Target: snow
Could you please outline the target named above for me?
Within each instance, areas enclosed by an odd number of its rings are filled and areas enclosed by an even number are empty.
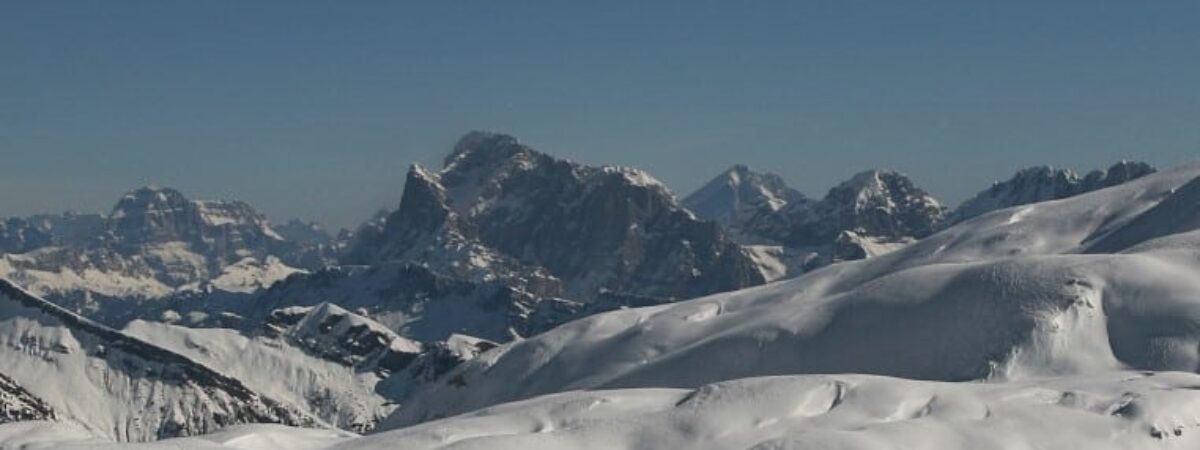
[[[137,441],[212,431],[220,424],[251,422],[281,422],[307,425],[313,422],[295,409],[279,407],[277,403],[247,388],[241,383],[181,356],[87,320],[34,296],[4,280],[0,280],[0,372],[49,406],[59,418],[79,425],[93,434],[108,440]]]
[[[8,424],[0,424],[0,449],[45,450],[111,450],[120,449],[159,450],[198,450],[221,449],[252,450],[315,450],[327,448],[333,444],[355,438],[353,434],[338,431],[306,429],[264,424],[235,426],[210,434],[195,437],[170,439],[145,444],[116,444],[93,435],[83,428],[68,423],[42,422],[23,422]]]
[[[262,262],[254,258],[244,258],[233,264],[223,268],[220,274],[207,283],[217,289],[229,292],[252,293],[269,287],[275,283],[297,273],[307,273],[306,271],[288,266],[276,257],[268,255]]]
[[[373,389],[380,379],[374,372],[356,373],[353,368],[309,355],[302,350],[277,340],[264,337],[249,338],[234,330],[216,328],[200,329],[143,321],[133,321],[122,332],[176,352],[242,381],[251,389],[305,411],[343,429],[366,429],[395,408],[382,396]]]
[[[336,432],[258,425],[242,426],[209,435],[144,444],[144,450],[225,448],[262,449],[413,449],[563,450],[582,449],[848,449],[871,450],[911,448],[942,450],[977,448],[1104,449],[1158,448],[1189,449],[1200,445],[1200,376],[1182,373],[1113,372],[1099,375],[1043,379],[1006,383],[944,383],[865,375],[805,375],[740,379],[687,389],[649,388],[560,393],[493,407],[408,428],[361,437]],[[44,423],[0,424],[0,448],[8,448],[100,450],[108,446],[75,428]]]
[[[568,390],[644,387],[692,388],[709,383],[755,376],[822,373],[864,373],[943,381],[1012,380],[1136,369],[1197,371],[1200,358],[1200,263],[1194,256],[1200,248],[1172,249],[1153,247],[1136,253],[1084,254],[1092,243],[1130,224],[1160,203],[1185,204],[1200,199],[1200,190],[1179,189],[1200,175],[1200,165],[1192,165],[1069,199],[1044,203],[1010,224],[1014,210],[1000,210],[966,222],[877,258],[834,265],[788,281],[661,306],[623,310],[592,316],[481,355],[446,376],[461,381],[459,386],[432,384],[389,420],[394,427],[512,401]]]
[[[5,254],[0,256],[0,277],[15,281],[38,295],[59,295],[74,292],[87,291],[110,297],[129,298],[158,298],[174,293],[173,288],[147,274],[108,272],[89,267],[78,271],[68,267],[62,267],[55,271],[24,267],[25,264],[37,259],[40,255],[59,250],[55,248],[46,248],[20,255]]]
[[[767,282],[772,282],[785,278],[789,272],[789,266],[787,262],[786,249],[781,246],[759,245],[746,245],[742,247],[754,262]]]

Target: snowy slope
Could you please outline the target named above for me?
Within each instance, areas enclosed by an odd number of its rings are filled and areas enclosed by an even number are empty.
[[[460,416],[341,443],[337,449],[663,449],[941,449],[1020,448],[1065,449],[1195,448],[1200,445],[1200,392],[1194,391],[1200,376],[1177,373],[1113,373],[1104,375],[995,384],[927,382],[864,375],[796,376],[744,379],[703,386],[697,389],[638,389],[557,394],[495,407]]]
[[[413,449],[561,450],[582,449],[754,449],[852,449],[861,450],[906,449],[955,450],[960,449],[1186,449],[1200,447],[1200,377],[1192,374],[1115,372],[1106,374],[1002,383],[944,383],[862,375],[818,375],[750,378],[687,389],[653,388],[561,393],[504,405],[394,431],[358,438],[332,432],[259,425],[238,427],[210,435],[163,441],[141,447],[147,450],[226,448],[270,450],[313,449]],[[41,422],[0,425],[0,448],[100,450],[107,447],[80,430]]]
[[[136,321],[128,325],[123,332],[180,354],[241,381],[250,389],[270,397],[342,429],[361,432],[371,428],[394,408],[383,395],[375,392],[375,387],[382,379],[374,372],[361,372],[350,366],[313,356],[285,341],[262,336],[249,338],[234,330],[218,328],[196,329],[154,322]]]
[[[92,322],[34,296],[0,278],[0,373],[51,407],[60,419],[79,423],[97,436],[124,441],[136,441],[209,432],[230,424],[263,422],[310,426],[316,422],[304,414],[250,389],[235,379],[212,370],[185,357]]]
[[[392,425],[407,424],[537,395],[582,388],[693,387],[717,381],[764,375],[853,372],[939,380],[1006,379],[1127,369],[1196,371],[1200,358],[1200,264],[1194,256],[1200,248],[1151,246],[1118,254],[1083,254],[1091,245],[1130,225],[1162,203],[1195,205],[1200,193],[1183,187],[1200,175],[1200,165],[1191,165],[1077,197],[994,212],[963,223],[890,254],[858,262],[835,265],[785,282],[663,306],[618,311],[590,317],[490,352],[447,375],[456,385],[432,385],[392,418]],[[1185,231],[1172,221],[1171,232]]]
[[[152,443],[132,444],[127,443],[117,444],[96,435],[76,425],[64,423],[32,421],[0,425],[0,450],[106,450],[127,449],[150,450],[210,450],[217,449],[258,450],[315,450],[327,448],[334,444],[352,439],[357,436],[346,432],[331,430],[294,428],[280,425],[269,425],[261,424],[232,426],[217,432],[193,437],[168,439]]]

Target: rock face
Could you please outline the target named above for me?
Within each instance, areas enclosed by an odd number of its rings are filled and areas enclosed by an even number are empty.
[[[35,296],[5,280],[0,279],[0,372],[5,375],[0,381],[8,393],[17,392],[10,386],[19,386],[29,394],[20,400],[28,414],[45,415],[51,408],[63,418],[78,422],[108,438],[124,441],[140,441],[210,432],[229,425],[247,423],[278,423],[300,426],[312,426],[316,423],[310,418],[246,388],[242,383],[177,354],[90,321]]]
[[[1082,176],[1069,169],[1058,169],[1048,166],[1031,167],[1017,172],[1013,177],[1006,181],[996,183],[991,187],[963,203],[948,216],[944,225],[948,226],[999,209],[1051,200],[1058,200],[1117,185],[1155,172],[1154,167],[1142,162],[1121,161],[1104,170],[1096,170]]]
[[[68,212],[61,214],[44,214],[23,218],[11,218],[0,220],[0,253],[23,253],[47,246],[72,246],[81,245],[103,232],[105,227],[104,217],[98,214],[80,214]]]
[[[270,335],[284,337],[297,346],[316,356],[362,371],[374,371],[383,376],[405,368],[422,353],[422,344],[402,337],[379,323],[329,303],[322,303],[314,307],[292,307],[280,309],[271,312],[265,325]]]
[[[588,302],[604,295],[645,296],[667,301],[760,284],[764,280],[749,257],[715,224],[696,220],[661,183],[640,171],[624,168],[586,166],[540,154],[507,135],[477,132],[463,136],[438,173],[414,165],[410,171],[399,208],[388,218],[381,234],[352,244],[346,261],[365,264],[393,261],[418,262],[438,273],[471,281],[501,280],[510,287],[541,297],[565,297]]]
[[[56,416],[52,408],[39,398],[30,393],[8,377],[0,373],[0,424],[21,421],[37,421],[54,420]]]
[[[775,175],[754,172],[743,166],[735,166],[689,196],[685,202],[699,217],[720,223],[733,231],[732,235],[745,245],[779,247],[771,251],[758,253],[787,268],[786,273],[793,275],[836,261],[859,259],[884,253],[932,233],[944,217],[944,209],[939,202],[902,174],[887,170],[873,170],[862,172],[830,190],[822,200],[814,201],[789,188]]]
[[[387,222],[388,243],[374,260],[418,260],[417,255],[432,248],[444,253],[442,241],[454,246],[475,247],[473,255],[528,267],[539,274],[527,290],[542,295],[564,294],[573,298],[590,299],[605,291],[669,298],[689,297],[761,283],[748,260],[718,228],[693,219],[658,181],[637,170],[609,167],[587,167],[538,153],[508,136],[474,132],[464,137],[445,161],[445,168],[438,174],[414,166],[399,209]]]
[[[147,186],[125,194],[108,215],[82,214],[45,215],[4,220],[0,228],[0,274],[75,311],[87,311],[98,319],[110,319],[111,308],[129,313],[129,301],[165,298],[183,292],[222,290],[241,292],[257,290],[298,271],[297,267],[318,268],[331,263],[335,250],[332,239],[315,225],[295,222],[283,227],[290,235],[287,239],[273,229],[262,214],[242,201],[192,201],[176,190]]]

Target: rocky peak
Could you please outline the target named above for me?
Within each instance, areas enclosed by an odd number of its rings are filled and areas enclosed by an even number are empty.
[[[520,153],[530,151],[528,147],[521,144],[515,137],[503,134],[483,131],[472,131],[460,138],[449,155],[443,160],[443,166],[447,171],[454,170],[462,172],[468,171],[478,168],[483,168],[506,161],[513,156]]]
[[[305,221],[298,219],[292,219],[282,224],[272,226],[272,229],[284,239],[288,241],[303,244],[310,244],[331,245],[334,239],[321,225],[315,222]]]
[[[641,171],[617,167],[591,167],[545,155],[520,144],[515,138],[501,134],[473,132],[463,137],[448,158],[442,172],[434,174],[417,165],[410,170],[399,209],[390,216],[378,242],[354,244],[356,261],[401,261],[421,250],[423,264],[446,266],[441,272],[461,272],[464,266],[485,267],[512,275],[530,270],[563,280],[567,294],[588,299],[604,289],[670,298],[681,298],[761,283],[750,261],[717,227],[696,220],[660,182]],[[428,258],[430,247],[438,247],[435,258]],[[374,258],[363,255],[375,251]]]
[[[1156,172],[1155,168],[1144,162],[1121,160],[1111,166],[1105,170],[1096,170],[1089,173],[1082,181],[1081,191],[1086,192],[1094,190],[1118,185]]]
[[[806,200],[803,195],[787,186],[781,177],[774,174],[757,172],[744,165],[735,165],[710,181],[698,190],[684,199],[684,205],[701,219],[715,221],[725,226],[735,228],[753,215],[779,210],[791,203]]]
[[[1073,170],[1056,168],[1049,166],[1037,166],[1019,170],[1009,180],[994,183],[991,187],[963,203],[951,213],[944,225],[948,226],[995,210],[1021,205],[1045,201],[1062,199],[1103,188],[1114,186],[1155,172],[1154,168],[1145,163],[1139,162],[1120,161],[1105,170],[1094,170],[1082,178]]]
[[[351,312],[331,303],[323,302],[315,306],[295,306],[273,310],[266,319],[266,328],[269,335],[285,337],[311,354],[352,367],[360,371],[374,371],[385,374],[402,369],[422,352],[422,344],[402,337],[386,327],[362,315]]]
[[[861,172],[830,190],[826,197],[812,206],[792,213],[799,217],[800,226],[794,230],[788,241],[801,245],[823,244],[834,241],[842,231],[854,231],[860,235],[884,239],[920,238],[932,233],[944,214],[944,209],[937,200],[914,184],[907,176],[894,171],[877,169]]]
[[[142,247],[180,242],[189,245],[192,251],[215,257],[224,262],[234,262],[246,256],[262,256],[283,240],[269,225],[264,215],[243,201],[211,201],[191,200],[175,189],[149,186],[126,193],[113,209],[108,218],[108,228],[115,244],[126,252],[137,252]]]

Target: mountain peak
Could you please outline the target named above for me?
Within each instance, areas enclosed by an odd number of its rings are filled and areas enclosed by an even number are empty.
[[[940,208],[940,203],[925,191],[917,187],[907,175],[890,169],[870,169],[855,174],[848,180],[831,189],[824,202],[851,203],[857,209],[872,207],[885,207],[889,209],[896,207],[895,203],[923,203],[922,207],[933,207]]]
[[[475,167],[481,165],[506,160],[515,154],[530,150],[519,142],[517,138],[506,134],[483,131],[471,131],[460,138],[449,155],[444,159],[444,172],[464,166]]]
[[[991,187],[961,204],[949,217],[944,225],[951,225],[999,209],[1044,201],[1061,199],[1100,189],[1117,185],[1155,172],[1154,167],[1142,162],[1132,162],[1122,160],[1112,165],[1106,170],[1095,170],[1082,177],[1073,170],[1045,165],[1029,167],[1019,170],[1008,180],[994,183]]]
[[[755,171],[746,165],[738,164],[726,170],[684,199],[684,205],[699,217],[705,220],[711,220],[729,226],[742,222],[761,212],[778,211],[790,203],[803,200],[804,196],[787,185],[782,178],[774,174]]]

